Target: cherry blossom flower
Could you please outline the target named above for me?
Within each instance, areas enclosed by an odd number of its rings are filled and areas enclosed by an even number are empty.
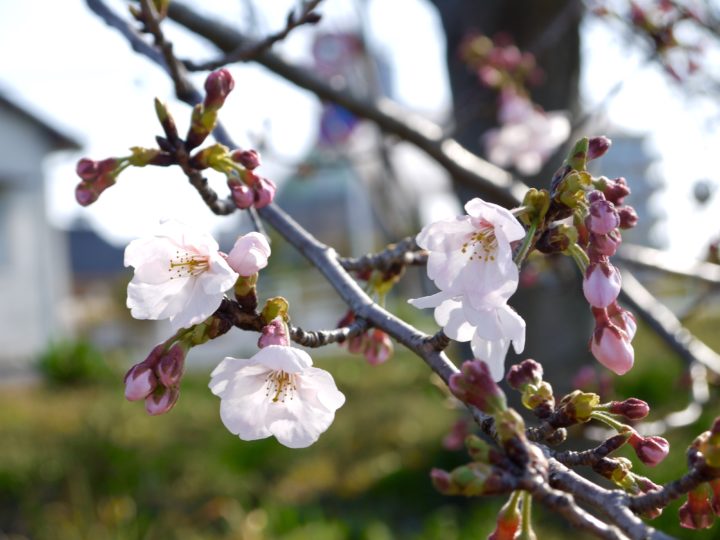
[[[536,109],[527,99],[512,92],[506,92],[501,95],[500,108],[498,116],[502,126],[487,131],[483,139],[489,160],[502,167],[513,166],[522,174],[529,175],[538,173],[549,156],[566,140],[570,133],[570,123],[565,112],[546,112]]]
[[[253,275],[259,272],[259,270],[267,266],[271,250],[269,244],[264,235],[257,232],[252,232],[238,238],[226,259],[229,266],[241,276],[248,277]]]
[[[512,249],[510,243],[522,239],[525,235],[525,229],[508,210],[475,197],[464,206],[468,215],[458,217],[454,220],[442,220],[427,225],[417,236],[417,245],[429,251],[427,266],[428,277],[433,280],[441,292],[425,299],[434,299],[433,307],[448,299],[463,294],[472,306],[479,309],[487,305],[502,305],[513,294],[518,285],[519,273],[512,259]],[[409,302],[418,307],[417,303],[424,299],[416,299]]]
[[[134,276],[128,287],[127,305],[131,310],[132,316],[138,319],[168,319],[174,331],[197,324],[205,320],[219,307],[225,291],[233,286],[239,275],[232,270],[219,250],[218,244],[210,235],[189,230],[185,225],[175,221],[163,222],[155,235],[132,241],[125,250],[125,266],[133,266],[135,270]]]
[[[335,411],[344,404],[345,397],[337,388],[331,374],[321,369],[312,367],[312,359],[305,351],[285,345],[267,345],[249,359],[225,358],[212,373],[209,386],[212,392],[221,398],[220,412],[222,421],[229,431],[245,440],[255,440],[273,436],[282,444],[291,448],[304,448],[315,442],[334,420]]]

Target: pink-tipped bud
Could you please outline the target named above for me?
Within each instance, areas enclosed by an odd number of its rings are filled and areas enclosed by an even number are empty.
[[[176,387],[180,383],[184,370],[186,352],[183,346],[179,342],[170,348],[160,359],[157,366],[156,371],[159,380],[162,385],[168,387]]]
[[[617,207],[623,204],[625,197],[629,195],[631,192],[624,177],[620,177],[610,180],[605,179],[605,185],[603,191],[606,199],[611,202]]]
[[[252,170],[260,166],[260,155],[254,148],[249,150],[235,150],[231,155],[232,160],[239,163],[248,170]]]
[[[157,388],[158,382],[151,366],[144,362],[131,366],[124,379],[125,387],[125,396],[128,401],[137,401],[145,398],[152,393]]]
[[[158,387],[153,393],[146,397],[145,402],[145,407],[148,414],[153,415],[158,415],[166,413],[174,406],[178,399],[179,395],[179,389],[176,387]]]
[[[233,183],[235,184],[229,185],[233,201],[239,209],[246,209],[251,207],[255,200],[255,194],[253,190],[247,186],[240,183]]]
[[[648,415],[650,410],[649,406],[645,401],[635,398],[629,398],[623,401],[614,401],[609,404],[608,412],[612,414],[622,415],[629,420],[639,420],[644,418]]]
[[[353,354],[363,353],[365,349],[366,345],[366,333],[362,333],[358,335],[353,337],[352,337],[347,340],[348,351]]]
[[[608,138],[604,136],[598,136],[589,138],[587,159],[588,161],[596,159],[601,157],[607,152],[613,142]]]
[[[219,109],[223,105],[225,100],[234,87],[234,81],[232,76],[228,70],[223,68],[215,71],[209,74],[205,82],[205,86],[206,96],[204,102],[205,107],[211,109]]]
[[[624,331],[631,342],[634,337],[637,329],[637,323],[635,317],[631,312],[620,307],[617,302],[613,302],[608,306],[607,311],[610,321]]]
[[[86,182],[90,182],[96,179],[99,174],[98,169],[98,164],[96,161],[85,158],[81,158],[78,162],[76,166],[76,172],[79,177]]]
[[[462,363],[461,372],[451,375],[449,382],[449,387],[453,395],[465,403],[473,405],[484,412],[491,414],[501,411],[506,410],[506,397],[494,380],[487,364],[480,360],[473,360]]]
[[[384,363],[391,358],[394,351],[394,346],[389,336],[381,330],[374,329],[368,333],[368,338],[363,352],[368,363],[372,365],[378,365]]]
[[[612,203],[604,199],[604,195],[602,200],[596,200],[589,205],[589,214],[586,220],[586,227],[593,233],[599,235],[607,234],[618,227],[621,221],[617,211]],[[602,193],[598,192],[592,192],[602,195]]]
[[[632,228],[636,226],[638,221],[638,216],[633,207],[629,206],[624,206],[618,209],[619,219],[619,227],[623,229],[628,229]]]
[[[98,199],[98,195],[94,189],[92,189],[91,185],[85,182],[81,182],[76,186],[75,193],[75,197],[77,202],[82,206],[88,206],[94,202]]]
[[[288,346],[290,343],[287,326],[280,316],[274,319],[262,329],[262,334],[258,340],[258,347],[263,348],[272,345]]]
[[[685,528],[692,529],[703,529],[711,527],[714,522],[714,518],[711,505],[708,499],[707,489],[705,485],[701,485],[697,488],[689,492],[687,501],[679,508],[680,525]]]
[[[617,229],[615,229],[606,234],[597,234],[591,233],[589,239],[591,249],[595,250],[597,253],[603,256],[609,257],[614,255],[622,241],[622,237]]]
[[[597,308],[605,308],[615,301],[619,294],[621,287],[621,277],[619,271],[611,264],[603,262],[589,264],[583,283],[583,290],[585,297],[590,305]]]
[[[268,242],[264,235],[257,232],[251,232],[238,238],[226,258],[228,265],[241,276],[248,277],[258,273],[263,268],[267,266],[271,250]]]
[[[632,368],[634,361],[634,350],[627,334],[616,326],[612,324],[608,321],[597,325],[590,343],[590,348],[593,355],[600,363],[618,375],[622,375],[628,372]]]
[[[532,359],[527,359],[522,362],[511,367],[506,377],[507,382],[511,388],[522,391],[527,386],[531,384],[538,386],[543,380],[543,368],[539,363]]]
[[[639,459],[645,464],[649,466],[655,466],[664,460],[669,453],[670,447],[669,442],[663,438],[658,436],[642,437],[634,431],[628,440],[628,442],[634,449]]]
[[[266,178],[258,177],[258,182],[253,186],[254,192],[254,205],[258,210],[271,204],[275,196],[277,188],[274,182]]]
[[[452,490],[452,481],[450,473],[441,469],[433,468],[430,474],[432,482],[434,486],[440,493],[445,494],[449,494]]]

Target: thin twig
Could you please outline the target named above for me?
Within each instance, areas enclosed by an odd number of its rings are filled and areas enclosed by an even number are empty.
[[[190,71],[200,71],[213,70],[237,62],[246,62],[254,59],[280,41],[285,39],[291,31],[300,26],[308,24],[316,24],[320,19],[320,15],[313,11],[323,0],[311,0],[303,3],[300,13],[297,17],[291,10],[286,20],[286,26],[280,31],[252,44],[241,44],[232,51],[217,59],[199,63],[188,61],[185,64]]]

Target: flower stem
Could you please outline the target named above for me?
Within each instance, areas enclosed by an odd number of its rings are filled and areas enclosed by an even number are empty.
[[[538,220],[533,220],[530,225],[526,235],[520,248],[514,258],[514,262],[519,269],[530,251],[538,225]]]
[[[620,422],[602,412],[598,411],[594,411],[589,415],[594,419],[600,421],[604,423],[610,427],[614,429],[619,433],[623,433],[628,429],[627,425]]]
[[[529,492],[526,491],[522,491],[522,518],[521,523],[522,531],[521,538],[534,538],[534,534],[532,534],[531,527],[531,512],[532,498]]]

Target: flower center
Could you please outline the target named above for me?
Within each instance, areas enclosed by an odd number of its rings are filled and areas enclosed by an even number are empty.
[[[478,228],[461,247],[462,254],[469,254],[469,261],[477,260],[486,262],[495,260],[495,255],[498,245],[494,226],[490,223],[483,220],[480,223]]]
[[[273,371],[267,376],[266,383],[266,397],[272,396],[272,402],[284,402],[287,397],[292,400],[296,391],[295,376],[284,371],[280,370],[281,371]]]
[[[170,279],[196,276],[204,272],[209,269],[210,265],[209,257],[185,252],[177,250],[174,258],[170,260],[168,271],[172,274]]]

